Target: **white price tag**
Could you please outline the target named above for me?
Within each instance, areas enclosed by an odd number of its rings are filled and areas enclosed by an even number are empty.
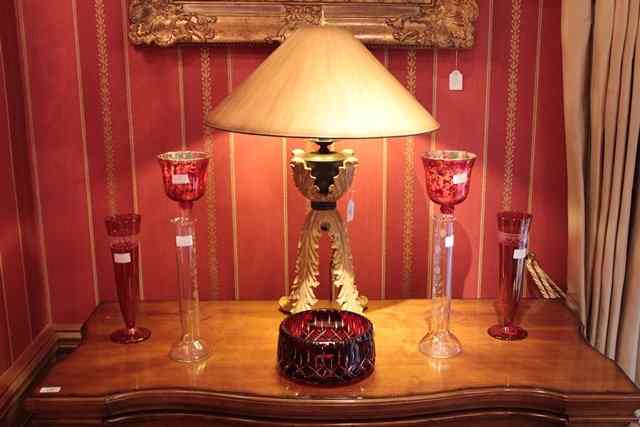
[[[449,76],[449,89],[452,91],[462,91],[463,89],[463,77],[462,72],[456,69],[451,72]]]
[[[454,246],[454,236],[452,235],[445,237],[444,244],[446,248],[450,248]]]
[[[513,257],[513,259],[517,259],[517,260],[526,258],[527,253],[527,249],[525,248],[520,248],[522,249],[518,249],[514,250]]]
[[[355,202],[351,199],[350,199],[347,204],[347,208],[346,221],[348,223],[353,221],[355,214]]]
[[[453,176],[452,181],[453,184],[463,184],[467,182],[468,180],[468,176],[466,172],[462,172],[464,173],[457,174]]]
[[[187,235],[183,236],[176,236],[176,246],[179,247],[188,247],[193,246],[193,236],[191,235]]]
[[[188,184],[190,183],[188,174],[174,174],[176,175],[172,175],[172,184]]]
[[[114,253],[114,262],[120,264],[130,263],[132,262],[131,255],[130,253]]]
[[[51,393],[58,393],[61,391],[62,387],[58,386],[53,386],[55,387],[41,387],[39,391],[39,392],[44,394]]]

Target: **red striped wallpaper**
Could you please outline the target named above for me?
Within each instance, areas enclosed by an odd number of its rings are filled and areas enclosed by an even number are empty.
[[[48,284],[53,322],[82,322],[99,301],[115,300],[115,291],[103,218],[113,212],[139,211],[143,218],[141,250],[143,296],[149,300],[173,298],[176,290],[174,256],[169,219],[177,209],[164,195],[155,156],[160,152],[188,147],[212,152],[210,183],[206,196],[195,205],[199,222],[199,276],[204,299],[276,299],[284,294],[292,277],[298,236],[307,206],[290,179],[287,166],[290,149],[307,145],[302,141],[212,132],[203,126],[204,115],[255,68],[273,49],[266,47],[223,47],[135,48],[126,41],[126,0],[62,0],[52,3],[35,0],[15,0],[19,17],[13,44],[22,46],[22,83],[7,95],[16,111],[21,109],[16,99],[24,97],[24,109],[15,113],[22,122],[18,158],[31,158],[31,170],[24,160],[13,171],[19,183],[33,175],[34,198],[22,195],[20,217],[34,227],[24,234],[29,253],[41,253],[46,267],[40,274],[28,272],[29,303],[41,309],[45,299],[34,283]],[[481,0],[475,48],[465,51],[373,49],[377,57],[437,117],[442,129],[435,135],[372,141],[339,141],[338,147],[353,147],[361,162],[351,194],[356,204],[355,219],[349,226],[360,291],[371,298],[425,297],[428,292],[429,215],[433,210],[426,200],[420,155],[430,148],[466,149],[478,154],[469,199],[456,210],[459,221],[456,240],[455,297],[492,297],[496,289],[495,213],[505,207],[533,211],[532,246],[542,264],[559,283],[564,281],[566,252],[566,189],[561,89],[560,2],[548,0]],[[5,262],[5,276],[24,294],[25,280],[20,265]],[[457,66],[464,74],[464,91],[450,92],[447,76]],[[17,348],[25,345],[20,339],[10,340],[0,327],[0,355],[10,342]],[[8,316],[0,311],[0,319],[20,324],[27,314],[14,309]],[[327,266],[322,269],[321,297],[329,296]],[[12,308],[21,292],[6,292]],[[29,270],[38,257],[24,258]],[[3,219],[17,215],[14,207]]]
[[[0,373],[4,372],[21,354],[50,321],[50,308],[46,274],[44,269],[36,198],[38,193],[34,191],[32,175],[34,171],[30,166],[33,156],[28,141],[21,69],[20,41],[17,14],[14,2],[0,2],[0,193],[2,197],[0,204]],[[6,386],[6,382],[0,381],[0,386]]]

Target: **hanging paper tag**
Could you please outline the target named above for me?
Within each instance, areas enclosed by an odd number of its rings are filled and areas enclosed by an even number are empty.
[[[464,173],[457,174],[453,176],[452,181],[453,184],[463,184],[467,182],[468,178],[468,176],[466,172],[462,172]]]
[[[450,248],[454,246],[454,236],[452,235],[445,237],[444,244],[446,248]]]
[[[176,236],[176,246],[179,247],[188,247],[193,246],[193,236],[191,235],[186,235],[182,236]]]
[[[518,249],[514,250],[513,257],[513,259],[517,259],[517,260],[526,258],[527,253],[527,249],[525,248],[520,248],[522,249]]]
[[[174,174],[176,175],[172,175],[172,184],[188,184],[190,183],[188,174]]]
[[[355,214],[355,203],[353,199],[350,199],[347,204],[346,222],[348,223],[353,221]]]
[[[462,73],[458,70],[456,69],[451,72],[449,76],[449,89],[452,91],[462,91],[463,89],[463,77]]]
[[[131,254],[129,253],[114,253],[114,262],[120,264],[131,263]]]
[[[41,387],[39,391],[39,392],[44,394],[51,393],[58,393],[61,391],[62,387],[58,386],[53,386],[55,387]]]

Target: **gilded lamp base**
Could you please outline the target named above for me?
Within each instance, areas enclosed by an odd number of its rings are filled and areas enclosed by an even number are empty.
[[[352,256],[347,232],[342,219],[336,208],[336,201],[344,194],[351,184],[358,161],[353,155],[353,150],[344,150],[340,153],[328,151],[325,140],[324,145],[317,153],[306,153],[301,149],[294,150],[290,164],[296,185],[303,195],[311,201],[311,211],[307,214],[299,242],[295,278],[288,296],[280,297],[279,304],[281,311],[293,313],[309,310],[318,302],[313,291],[319,284],[319,240],[322,232],[327,232],[331,240],[331,281],[336,290],[336,301],[342,310],[362,313],[369,301],[366,297],[359,295],[355,282]]]

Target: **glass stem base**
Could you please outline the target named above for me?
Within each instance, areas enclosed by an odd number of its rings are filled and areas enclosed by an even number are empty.
[[[209,356],[208,346],[204,340],[200,338],[194,339],[183,338],[182,340],[175,343],[172,347],[169,354],[170,358],[178,362],[187,363],[199,362],[208,358]]]
[[[441,359],[453,357],[461,353],[462,347],[457,337],[447,330],[442,331],[428,333],[419,343],[419,348],[420,352],[429,357]]]
[[[145,328],[139,327],[135,327],[130,329],[126,328],[120,329],[112,333],[110,337],[113,342],[121,344],[129,344],[138,343],[144,341],[149,338],[151,334],[150,330]]]
[[[515,341],[522,340],[527,338],[528,334],[526,330],[518,326],[512,325],[502,325],[498,324],[489,328],[487,332],[491,336],[496,339],[507,341]]]

